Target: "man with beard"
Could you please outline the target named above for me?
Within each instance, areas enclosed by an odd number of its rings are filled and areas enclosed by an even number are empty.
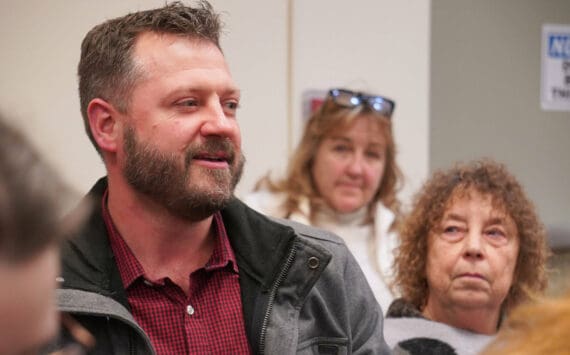
[[[387,351],[382,334],[382,313],[355,261],[339,238],[308,227],[270,220],[248,208],[232,195],[244,165],[240,133],[236,118],[240,93],[231,76],[218,42],[220,27],[219,17],[207,2],[202,1],[194,8],[175,2],[158,9],[137,12],[105,22],[93,28],[84,38],[78,71],[81,107],[87,133],[104,161],[107,172],[86,197],[99,205],[81,231],[63,249],[63,269],[59,303],[61,310],[72,315],[95,336],[96,344],[90,353],[107,354],[268,353],[382,353]],[[65,343],[66,334],[62,333],[60,343]]]

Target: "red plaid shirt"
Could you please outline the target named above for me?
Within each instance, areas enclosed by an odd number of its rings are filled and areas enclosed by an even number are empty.
[[[238,267],[219,212],[214,215],[214,223],[216,227],[216,241],[212,255],[204,267],[189,274],[190,286],[187,297],[184,291],[167,277],[153,282],[147,279],[144,269],[114,226],[106,204],[106,192],[103,198],[103,216],[110,238],[111,245],[134,318],[148,335],[157,353],[164,354],[250,354],[250,350],[245,331],[240,293]]]

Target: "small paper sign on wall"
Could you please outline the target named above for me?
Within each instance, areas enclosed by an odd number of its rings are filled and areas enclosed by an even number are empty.
[[[542,61],[541,80],[541,106],[543,110],[562,111],[570,111],[570,25],[563,25],[545,24],[542,28],[542,52],[541,57]]]

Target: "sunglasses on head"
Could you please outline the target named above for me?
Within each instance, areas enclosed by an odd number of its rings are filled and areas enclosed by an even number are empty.
[[[394,101],[384,97],[375,95],[370,95],[365,93],[342,89],[331,89],[328,94],[332,101],[339,106],[351,108],[364,105],[368,106],[370,109],[387,117],[387,118],[391,118],[392,115],[395,108],[395,103]]]

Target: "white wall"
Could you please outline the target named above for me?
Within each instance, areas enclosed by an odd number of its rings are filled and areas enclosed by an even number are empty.
[[[399,160],[408,179],[404,199],[427,174],[428,133],[429,1],[377,0],[355,0],[348,2],[338,0],[286,1],[249,0],[245,1],[213,0],[214,7],[222,13],[226,25],[222,45],[234,76],[243,91],[242,109],[239,114],[247,163],[244,177],[238,188],[238,195],[248,192],[259,177],[269,169],[284,170],[290,145],[298,140],[301,129],[301,93],[307,88],[327,88],[333,86],[350,86],[386,95],[396,100],[395,133],[400,152]],[[83,131],[77,92],[76,70],[81,40],[87,31],[97,23],[133,11],[162,5],[164,0],[139,0],[125,1],[30,0],[26,1],[1,1],[0,21],[0,109],[21,127],[69,183],[82,195],[104,171],[103,166]],[[288,42],[288,20],[293,24],[291,42]],[[294,62],[288,65],[289,53]]]

